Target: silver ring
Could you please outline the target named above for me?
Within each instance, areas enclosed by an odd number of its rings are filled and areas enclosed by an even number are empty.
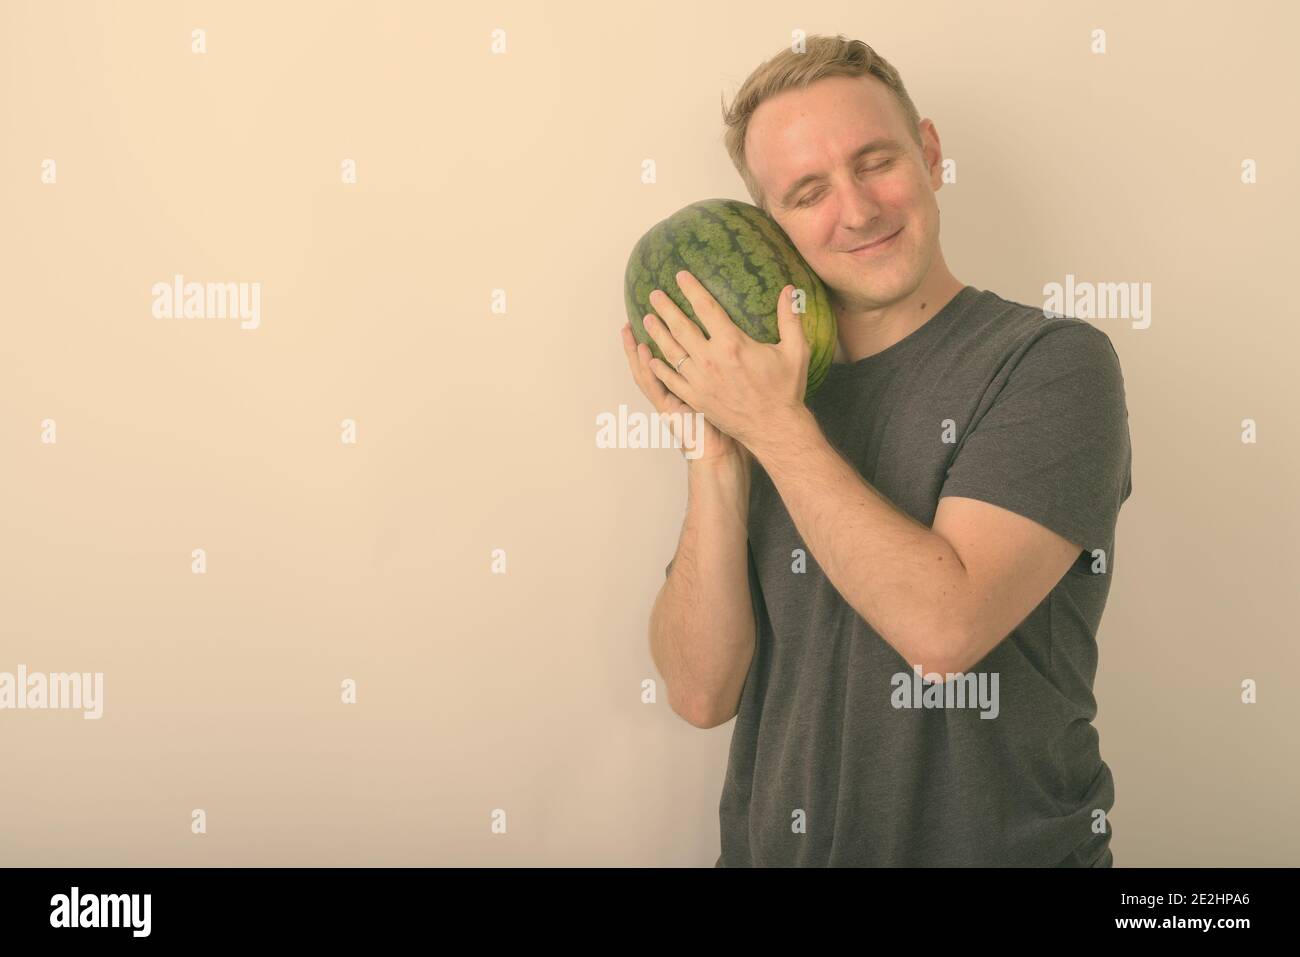
[[[689,354],[685,355],[678,361],[674,367],[674,372],[679,372],[680,366],[683,362],[690,358]]]

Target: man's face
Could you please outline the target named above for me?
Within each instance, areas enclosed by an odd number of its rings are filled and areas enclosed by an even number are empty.
[[[938,248],[939,215],[934,193],[941,185],[939,143],[929,120],[922,121],[923,152],[909,134],[903,110],[889,90],[875,77],[830,77],[799,90],[789,90],[762,103],[752,116],[746,139],[748,165],[762,188],[767,208],[838,301],[850,309],[876,309],[911,294],[925,278]],[[894,235],[880,247],[853,252],[856,247]],[[880,148],[856,156],[859,148],[871,143]],[[799,183],[808,174],[820,175],[820,179]]]

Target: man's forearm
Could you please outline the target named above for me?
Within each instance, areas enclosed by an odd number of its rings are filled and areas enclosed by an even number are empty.
[[[826,439],[811,412],[804,408],[774,429],[766,441],[752,452],[770,476],[806,546],[843,599],[913,666],[920,665],[925,673],[950,671],[962,659],[969,596],[967,575],[958,555],[946,540],[894,506],[859,474]]]
[[[733,455],[721,460],[701,460],[688,464],[688,507],[671,574],[662,587],[651,612],[650,635],[652,659],[666,681],[673,710],[687,720],[702,727],[713,727],[735,713],[755,647],[755,624],[748,578],[747,529],[751,466]]]

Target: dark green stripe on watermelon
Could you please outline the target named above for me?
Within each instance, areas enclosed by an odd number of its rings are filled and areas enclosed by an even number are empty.
[[[637,243],[629,259],[625,275],[625,301],[636,342],[648,344],[654,356],[667,361],[643,327],[643,316],[654,311],[648,296],[655,288],[662,289],[685,314],[708,335],[674,278],[678,271],[685,269],[701,282],[737,326],[757,341],[770,344],[778,341],[777,309],[780,290],[789,282],[804,291],[806,306],[802,319],[804,333],[811,347],[805,402],[818,390],[833,360],[836,343],[836,325],[827,290],[777,223],[755,205],[728,199],[711,199],[693,203],[651,228]]]

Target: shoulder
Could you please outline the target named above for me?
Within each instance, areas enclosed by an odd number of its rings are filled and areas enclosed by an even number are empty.
[[[1085,320],[1048,314],[1041,308],[1007,300],[990,291],[979,291],[964,319],[971,342],[979,342],[979,348],[997,356],[999,364],[1007,375],[1020,366],[1049,372],[1054,369],[1075,372],[1083,368],[1112,379],[1122,378],[1118,355],[1108,334]]]

